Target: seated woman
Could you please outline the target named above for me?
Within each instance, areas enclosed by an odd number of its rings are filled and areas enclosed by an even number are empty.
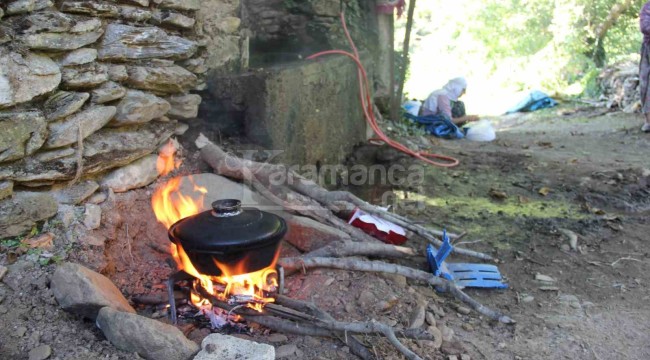
[[[468,122],[479,120],[479,117],[475,115],[465,115],[463,110],[461,116],[455,117],[452,114],[452,102],[457,102],[460,97],[465,94],[467,86],[466,79],[459,77],[448,81],[446,85],[441,89],[433,91],[424,102],[420,110],[420,116],[444,116],[455,124],[460,126]]]

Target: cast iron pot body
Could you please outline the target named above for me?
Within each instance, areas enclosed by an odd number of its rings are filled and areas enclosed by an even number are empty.
[[[286,222],[279,216],[253,208],[242,208],[239,200],[228,199],[215,201],[212,205],[212,210],[203,212],[180,220],[171,226],[168,232],[170,240],[183,248],[189,259],[198,272],[206,275],[219,276],[223,274],[217,263],[227,266],[231,275],[238,275],[253,272],[271,266],[280,248],[280,241],[287,231]]]

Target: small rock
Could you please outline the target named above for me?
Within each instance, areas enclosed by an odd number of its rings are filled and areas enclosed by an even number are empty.
[[[442,318],[446,315],[443,309],[440,307],[432,303],[429,303],[429,308],[432,310],[434,314],[440,318]]]
[[[184,15],[179,13],[158,10],[153,13],[153,17],[154,23],[169,27],[175,27],[185,29],[191,29],[194,25],[196,21],[195,19]]]
[[[57,211],[57,217],[56,215],[57,220],[61,221],[63,228],[68,228],[77,218],[77,210],[76,212],[77,207],[63,204],[60,204]]]
[[[543,282],[554,282],[557,281],[553,278],[549,276],[537,273],[535,276],[535,280]]]
[[[201,9],[201,0],[161,0],[159,5],[161,8],[177,10],[184,10],[195,11]]]
[[[465,350],[463,346],[460,342],[456,341],[443,341],[443,343],[440,350],[444,354],[451,355],[455,355],[457,356],[464,352],[465,352]]]
[[[13,193],[13,182],[11,181],[0,181],[0,200],[10,197]]]
[[[149,155],[119,169],[115,170],[107,175],[100,183],[103,187],[112,189],[115,193],[124,192],[145,186],[153,182],[159,175],[157,168],[158,155]]]
[[[93,230],[99,228],[101,224],[101,213],[102,213],[101,209],[98,205],[92,204],[86,204],[85,206],[84,219],[83,223],[89,230]]]
[[[559,229],[560,232],[568,239],[570,248],[571,250],[576,251],[578,250],[578,238],[577,234],[570,230],[566,229]]]
[[[2,281],[2,280],[7,273],[8,272],[8,268],[2,265],[0,265],[0,281]]]
[[[286,335],[276,333],[271,335],[266,339],[270,342],[273,343],[285,342],[289,340],[288,339]]]
[[[186,92],[194,87],[198,80],[196,75],[179,66],[174,65],[167,67],[128,66],[127,70],[129,76],[126,83],[136,89],[152,91],[152,92],[170,94]]]
[[[435,349],[439,349],[441,346],[443,342],[443,337],[441,331],[435,326],[430,326],[427,328],[427,332],[433,336],[434,338],[433,344],[432,344]]]
[[[104,106],[99,105],[89,107],[82,111],[74,114],[60,121],[50,123],[48,126],[50,133],[44,146],[46,148],[51,149],[73,144],[77,142],[80,132],[83,139],[84,139],[106,125],[116,113],[116,108],[113,106]]]
[[[11,52],[4,48],[0,48],[0,83],[2,86],[0,93],[0,108],[12,106],[29,101],[35,97],[49,92],[57,88],[61,79],[61,73],[59,68],[56,63],[46,56],[32,53],[28,51],[15,52]]]
[[[577,296],[570,294],[561,294],[558,298],[559,302],[568,305],[573,308],[575,309],[579,309],[583,306],[580,305],[580,301]]]
[[[522,298],[522,302],[527,303],[534,301],[534,297],[529,295]]]
[[[123,312],[135,313],[135,311],[114,284],[107,278],[100,274],[80,265],[71,263],[64,263],[57,268],[51,280],[51,288],[52,292],[60,306],[66,311],[77,314],[90,319],[94,321],[100,309],[106,307],[111,307]]]
[[[54,160],[62,159],[67,158],[76,153],[75,149],[69,147],[66,148],[61,148],[53,150],[40,152],[34,154],[35,159],[43,163],[50,162]]]
[[[425,317],[426,323],[432,326],[436,326],[436,320],[434,314],[430,312],[426,312]]]
[[[117,82],[123,81],[127,79],[128,78],[128,74],[126,66],[124,65],[109,64],[108,66],[107,64],[108,74],[109,80]]]
[[[471,311],[470,309],[462,306],[458,306],[456,309],[458,313],[462,314],[463,315],[468,315]]]
[[[423,304],[419,304],[415,309],[411,315],[411,317],[409,323],[409,328],[411,329],[420,328],[424,324],[426,313],[426,306]]]
[[[147,122],[164,115],[170,110],[170,105],[167,101],[152,94],[135,90],[128,90],[124,96],[117,105],[117,112],[111,123],[111,126],[120,126],[138,124]]]
[[[81,244],[86,245],[99,247],[103,247],[105,244],[106,240],[107,240],[105,236],[100,235],[86,234],[86,235],[80,238],[79,241]]]
[[[463,323],[461,326],[464,330],[469,332],[474,331],[474,327],[471,325],[467,323]]]
[[[119,99],[125,96],[127,92],[126,89],[117,83],[112,81],[108,81],[102,85],[98,88],[92,90],[92,102],[97,104],[101,104]]]
[[[62,119],[78,111],[88,99],[90,97],[90,93],[58,91],[48,98],[44,105],[44,113],[48,121],[54,121]]]
[[[468,354],[462,354],[460,358],[460,360],[471,360],[471,356]]]
[[[81,65],[85,64],[90,63],[96,60],[97,56],[97,50],[90,48],[82,48],[73,51],[69,53],[58,62],[62,66],[70,66]]]
[[[20,326],[18,327],[17,327],[15,332],[14,335],[19,338],[23,337],[26,333],[28,329],[24,326]]]
[[[382,273],[381,276],[391,281],[399,288],[404,288],[408,285],[406,277],[402,275],[394,274]]]
[[[121,17],[134,22],[144,22],[152,18],[153,14],[150,10],[138,7],[132,6],[121,6],[119,10]]]
[[[37,151],[43,144],[47,137],[47,124],[42,114],[38,111],[29,110],[27,111],[0,111],[0,162],[16,160],[20,159]],[[0,85],[4,79],[0,77]],[[11,180],[19,180],[17,176]],[[3,178],[10,174],[4,174]],[[4,164],[0,169],[4,169]]]
[[[174,131],[174,135],[181,136],[189,129],[189,125],[181,122],[179,122],[176,127]]]
[[[277,348],[275,352],[275,358],[278,359],[287,357],[293,355],[298,349],[296,345],[294,344],[286,344],[288,345],[283,345]]]
[[[214,333],[204,338],[202,342],[202,350],[195,356],[193,360],[232,360],[241,359],[272,360],[276,358],[276,351],[273,346],[242,339],[232,336]]]
[[[52,2],[49,0],[17,0],[10,2],[7,6],[7,15],[13,15],[41,10],[46,8],[52,6]]]
[[[98,314],[96,323],[110,342],[116,347],[124,351],[136,353],[146,359],[155,360],[161,359],[170,360],[186,360],[199,350],[199,346],[185,337],[181,331],[174,326],[170,325],[132,313],[121,312],[109,307],[103,307]]]
[[[202,100],[201,96],[194,94],[187,94],[183,95],[177,95],[171,96],[166,99],[171,106],[170,110],[167,114],[170,118],[177,119],[187,119],[196,118],[198,111],[199,106]]]
[[[4,238],[18,236],[24,234],[32,229],[36,222],[43,220],[48,219],[56,214],[58,209],[58,204],[51,194],[45,193],[19,192],[15,192],[12,197],[0,201],[0,238]]]
[[[99,192],[97,193],[96,193],[89,198],[88,198],[87,202],[93,204],[100,204],[104,202],[107,199],[107,195],[103,192]]]
[[[68,90],[76,90],[93,88],[102,84],[108,80],[108,74],[106,65],[96,63],[92,63],[71,67],[66,67],[62,68],[61,77],[61,88]]]
[[[453,329],[450,328],[443,324],[442,323],[439,327],[439,328],[441,332],[443,341],[451,342],[452,341],[454,336],[454,332]]]
[[[51,356],[52,352],[52,348],[48,345],[42,345],[30,350],[29,355],[29,360],[43,360],[47,359]]]
[[[55,199],[61,204],[77,205],[86,199],[90,196],[99,188],[99,184],[92,180],[88,180],[69,186],[58,187],[53,189],[52,193]]]
[[[448,358],[448,360],[458,360],[458,357],[455,355],[449,355]]]
[[[197,44],[187,39],[177,36],[168,35],[165,31],[157,27],[137,27],[115,23],[111,23],[106,27],[106,31],[98,53],[100,60],[116,61],[163,58],[176,59],[185,59],[191,57],[197,49]],[[132,40],[137,38],[139,41]]]
[[[370,307],[376,300],[376,298],[372,292],[368,290],[363,290],[360,294],[357,300],[359,305],[363,308],[366,309]]]

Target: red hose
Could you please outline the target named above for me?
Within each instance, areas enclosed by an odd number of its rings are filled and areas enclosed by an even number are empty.
[[[307,57],[308,60],[314,59],[321,56],[333,54],[338,54],[350,57],[356,64],[358,69],[357,72],[360,90],[359,91],[360,99],[365,119],[373,130],[383,142],[396,149],[409,155],[435,166],[444,167],[453,167],[458,165],[459,161],[455,158],[443,155],[424,152],[417,152],[410,149],[404,145],[391,139],[385,135],[378,125],[374,114],[370,91],[369,82],[366,71],[361,62],[359,56],[357,49],[350,35],[345,20],[343,10],[340,15],[342,25],[347,39],[354,53],[350,53],[342,50],[331,50],[319,52]],[[443,160],[448,162],[439,162],[430,160],[430,158]]]

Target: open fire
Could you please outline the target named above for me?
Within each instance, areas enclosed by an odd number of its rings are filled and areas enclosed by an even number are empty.
[[[196,278],[190,300],[193,305],[205,312],[211,305],[208,300],[200,296],[197,286],[200,286],[219,300],[235,305],[244,305],[261,312],[266,303],[274,302],[274,298],[268,295],[275,292],[278,285],[275,267],[279,251],[275,252],[272,263],[267,267],[257,271],[245,273],[247,257],[234,264],[227,264],[211,259],[222,274],[217,276],[200,273],[192,262],[181,244],[172,242],[170,246],[170,251],[179,271],[183,271]],[[152,206],[158,220],[169,230],[171,226],[180,220],[199,213],[204,210],[204,201],[207,190],[193,183],[189,186],[183,186],[181,178],[172,178],[156,190],[152,197]],[[167,148],[160,152],[158,163],[158,170],[161,175],[167,174],[178,166],[174,159],[174,153]],[[192,189],[183,191],[180,189]]]

